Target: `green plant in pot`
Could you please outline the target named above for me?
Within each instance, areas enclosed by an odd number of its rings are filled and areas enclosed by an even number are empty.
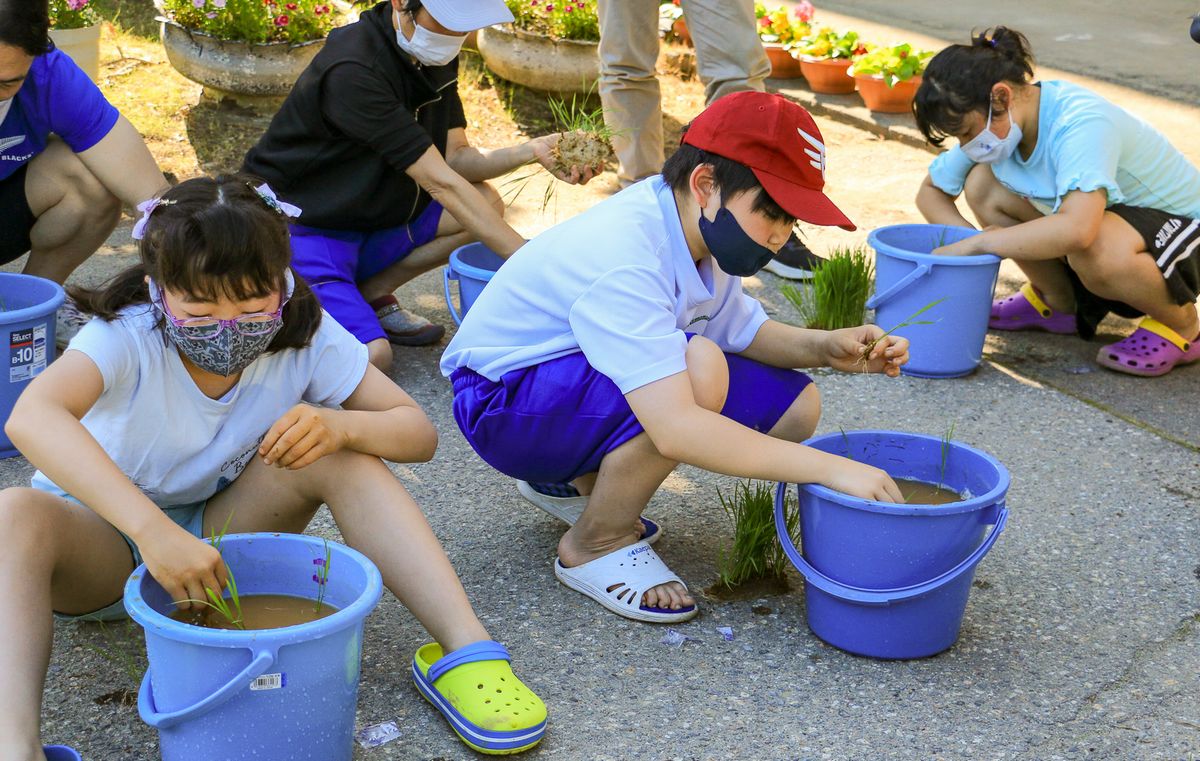
[[[600,41],[600,32],[595,0],[537,0],[533,3],[520,0],[505,0],[514,17],[513,28],[552,38],[583,41]]]
[[[751,582],[764,582],[781,590],[786,589],[787,558],[777,538],[774,513],[774,496],[772,484],[750,480],[736,483],[731,495],[727,496],[718,489],[718,498],[733,526],[733,536],[730,546],[722,549],[718,557],[718,578],[713,591],[726,592]],[[787,496],[785,504],[785,529],[791,537],[796,537],[799,520],[798,507],[793,496]]]
[[[93,79],[98,78],[99,68],[100,18],[92,6],[90,0],[51,0],[48,7],[50,24],[50,35],[57,48],[67,55],[87,74]]]
[[[758,34],[772,67],[771,76],[777,78],[795,78],[801,75],[799,65],[789,51],[810,31],[810,21],[814,12],[812,4],[804,0],[792,10],[782,7],[769,8],[761,2],[754,5]]]
[[[801,72],[814,92],[826,94],[847,94],[854,91],[855,81],[846,73],[853,59],[867,52],[871,47],[854,31],[840,32],[826,25],[811,32],[792,46],[790,53],[798,59]]]
[[[888,113],[904,113],[910,111],[913,98],[920,83],[920,76],[934,51],[915,50],[907,42],[896,46],[876,48],[855,59],[848,72],[857,81],[859,91],[870,110]]]
[[[864,323],[867,300],[872,290],[874,278],[874,264],[871,256],[864,247],[842,247],[835,250],[824,260],[814,266],[811,287],[802,289],[788,283],[781,288],[782,294],[794,305],[806,327],[825,330],[834,330],[858,326]]]
[[[100,19],[88,0],[52,0],[49,4],[49,14],[51,29],[66,30],[80,29],[96,25]]]
[[[336,15],[330,0],[162,0],[163,9],[171,20],[183,27],[218,39],[254,43],[284,42],[294,44],[323,39],[335,25]]]

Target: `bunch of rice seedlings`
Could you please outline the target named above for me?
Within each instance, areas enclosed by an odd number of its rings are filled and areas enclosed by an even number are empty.
[[[874,267],[872,258],[865,247],[840,247],[831,252],[828,258],[814,266],[811,287],[803,290],[788,283],[781,288],[782,293],[797,309],[805,326],[813,329],[834,330],[862,325],[865,319],[866,305],[874,280]]]
[[[718,584],[731,589],[743,583],[760,579],[782,580],[786,577],[787,559],[776,533],[774,511],[773,484],[748,480],[736,484],[732,496],[728,498],[718,490],[718,497],[723,508],[733,524],[734,531],[732,545],[718,556]],[[795,498],[789,493],[785,505],[786,528],[790,536],[795,537],[799,518],[798,508]]]

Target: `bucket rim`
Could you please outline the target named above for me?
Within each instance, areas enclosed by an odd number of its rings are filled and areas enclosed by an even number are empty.
[[[491,249],[481,242],[476,241],[457,248],[451,254],[448,260],[449,269],[461,276],[465,276],[482,281],[488,281],[495,275],[497,270],[491,270],[478,267],[463,261],[460,254],[469,250],[480,248],[492,253]]]
[[[328,541],[330,553],[341,555],[361,565],[367,573],[366,587],[352,603],[319,620],[280,628],[245,630],[210,629],[177,621],[151,607],[141,595],[140,588],[148,572],[144,563],[138,566],[129,577],[125,585],[124,604],[129,616],[145,629],[174,641],[216,647],[248,647],[274,641],[280,644],[316,639],[357,624],[366,618],[378,603],[382,593],[382,578],[374,563],[360,552],[340,542]],[[324,551],[325,540],[307,535],[278,532],[251,532],[226,535],[221,544],[237,544],[259,540],[281,541],[305,544]]]
[[[49,286],[54,293],[50,298],[28,307],[11,310],[0,311],[0,324],[10,324],[38,318],[54,312],[65,302],[66,294],[62,286],[56,282],[45,278],[18,273],[0,272],[0,282],[7,280],[13,283],[34,281],[40,286]]]
[[[816,483],[798,484],[799,489],[819,498],[834,502],[843,506],[877,513],[910,516],[920,515],[924,516],[949,515],[980,511],[1002,501],[1011,484],[1011,475],[1005,466],[997,459],[988,453],[954,439],[948,442],[954,447],[981,457],[996,469],[998,476],[998,483],[986,492],[963,501],[940,505],[898,504],[860,498],[845,494]],[[880,429],[864,429],[845,432],[845,437],[851,439],[857,436],[899,436],[911,439],[919,439],[940,445],[943,439],[926,434]],[[815,443],[842,439],[844,434],[840,431],[809,438],[802,444],[814,448]]]
[[[970,230],[976,235],[981,231],[959,226],[916,223],[904,223],[885,226],[873,229],[868,235],[868,245],[879,254],[885,254],[892,257],[920,263],[935,263],[942,266],[973,266],[997,264],[1002,260],[999,256],[992,254],[981,254],[962,256],[941,256],[905,250],[879,240],[879,233],[887,231],[917,228],[935,230],[941,229]]]

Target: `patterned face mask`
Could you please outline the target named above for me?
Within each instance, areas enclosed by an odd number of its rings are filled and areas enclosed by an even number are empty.
[[[287,291],[278,308],[275,312],[248,314],[229,320],[207,317],[180,319],[172,315],[160,290],[152,280],[148,284],[151,299],[162,311],[166,318],[165,327],[167,335],[181,353],[202,370],[221,376],[230,376],[241,372],[263,353],[282,327],[282,311],[294,290],[294,280],[290,270],[286,273]]]

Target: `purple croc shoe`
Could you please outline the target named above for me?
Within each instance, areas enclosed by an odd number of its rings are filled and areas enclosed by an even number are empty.
[[[1074,334],[1077,330],[1075,315],[1055,311],[1046,304],[1031,284],[1027,283],[1017,293],[1008,297],[995,300],[992,305],[988,327],[997,330],[1039,330],[1059,334]]]
[[[1142,319],[1134,333],[1121,341],[1102,347],[1098,352],[1097,361],[1100,365],[1116,371],[1146,377],[1154,377],[1164,375],[1180,364],[1186,364],[1200,360],[1200,341],[1188,341],[1170,328],[1151,318],[1147,317]]]

